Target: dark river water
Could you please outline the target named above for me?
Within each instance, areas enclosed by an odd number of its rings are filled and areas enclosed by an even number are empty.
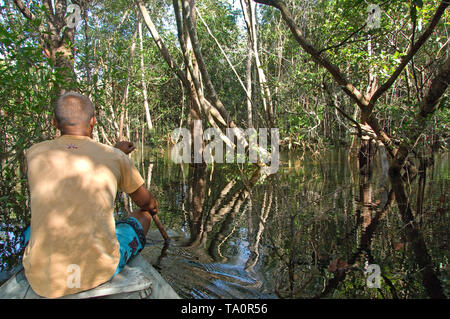
[[[449,174],[449,153],[433,154],[433,164],[421,173],[405,181],[403,189],[406,197],[398,202],[387,169],[387,158],[382,150],[378,151],[371,166],[370,174],[360,174],[354,161],[349,160],[348,149],[331,149],[323,154],[292,152],[282,153],[278,173],[263,177],[253,165],[219,164],[212,166],[174,164],[168,156],[154,156],[138,151],[132,157],[159,203],[161,220],[172,240],[167,246],[154,225],[148,236],[147,247],[141,252],[183,298],[423,298],[449,296]],[[399,209],[410,207],[410,215]]]

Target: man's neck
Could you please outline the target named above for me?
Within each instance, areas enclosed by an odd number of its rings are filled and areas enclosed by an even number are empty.
[[[87,137],[91,138],[93,137],[89,134],[73,132],[69,132],[65,131],[66,132],[61,132],[61,136],[72,136]]]
[[[61,136],[65,135],[78,136],[82,136],[91,137],[91,133],[90,131],[85,129],[85,128],[74,127],[68,129],[66,128],[62,130],[61,131]]]

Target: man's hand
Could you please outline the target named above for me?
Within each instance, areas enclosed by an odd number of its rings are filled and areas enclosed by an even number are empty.
[[[128,155],[129,154],[136,149],[136,148],[132,142],[124,141],[119,141],[113,146],[118,149],[119,149],[124,152],[124,153]]]

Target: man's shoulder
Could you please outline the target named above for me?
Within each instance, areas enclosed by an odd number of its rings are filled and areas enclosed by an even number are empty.
[[[93,146],[93,147],[98,148],[98,149],[108,153],[111,153],[117,156],[120,156],[120,150],[110,145],[105,144],[98,141],[92,140],[90,141]]]
[[[105,144],[97,141],[91,140],[92,151],[97,155],[103,154],[107,156],[108,159],[118,160],[119,161],[123,161],[125,157],[126,159],[127,155],[120,150],[110,145]]]
[[[45,140],[34,144],[25,150],[25,154],[29,154],[36,151],[41,150],[43,150],[49,148],[53,144],[54,140]]]

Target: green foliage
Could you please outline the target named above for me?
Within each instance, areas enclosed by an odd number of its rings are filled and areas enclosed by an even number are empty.
[[[41,47],[33,37],[36,28],[36,24],[27,20],[12,27],[2,19],[0,25],[0,88],[0,125],[1,129],[0,141],[0,224],[7,229],[26,226],[30,219],[28,189],[26,181],[25,150],[34,144],[52,136],[54,132],[51,128],[51,97],[52,88],[61,84],[62,78],[59,72],[52,69],[51,64],[47,58],[43,55]],[[11,256],[10,266],[14,266],[15,256]]]

